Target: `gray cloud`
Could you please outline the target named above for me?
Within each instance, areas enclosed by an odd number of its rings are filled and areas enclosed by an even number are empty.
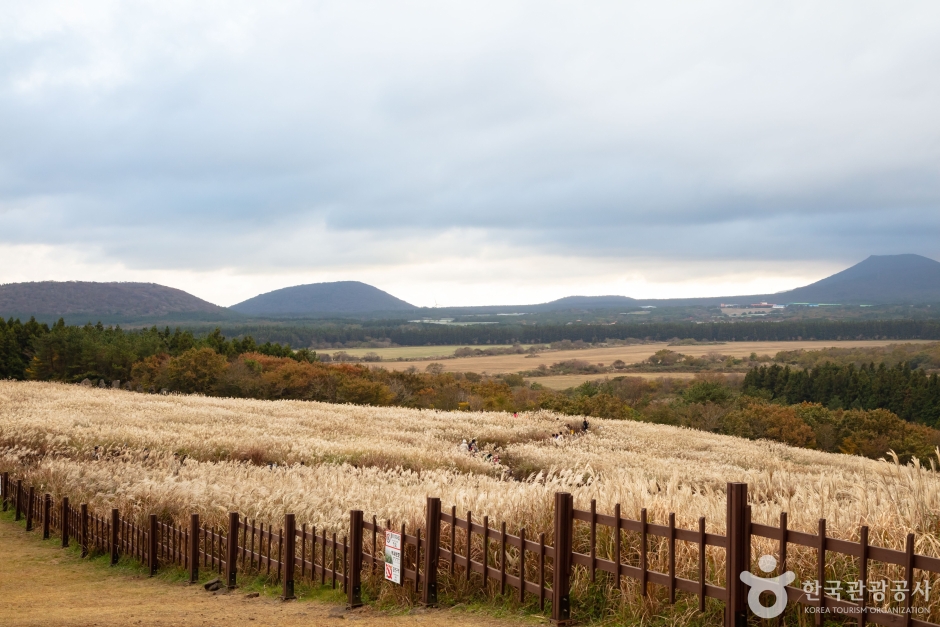
[[[354,268],[357,262],[387,264],[435,263],[433,248],[413,245],[464,230],[528,254],[570,257],[679,259],[694,263],[747,258],[857,260],[871,253],[914,252],[940,257],[940,78],[940,7],[933,3],[877,4],[625,4],[477,3],[461,6],[432,3],[234,3],[204,4],[84,3],[81,9],[39,2],[19,7],[0,22],[0,244],[75,247],[129,268],[258,269]]]

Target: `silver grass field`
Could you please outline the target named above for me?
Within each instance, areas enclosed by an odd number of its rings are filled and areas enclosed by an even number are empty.
[[[185,396],[163,396],[51,383],[0,381],[0,468],[56,496],[65,495],[98,511],[113,507],[138,520],[153,512],[180,525],[195,511],[211,524],[221,524],[229,511],[278,526],[286,512],[294,512],[299,523],[344,532],[350,508],[412,529],[423,524],[426,496],[439,496],[445,509],[455,504],[461,517],[470,509],[476,521],[487,515],[493,527],[505,522],[511,534],[524,527],[530,539],[542,531],[551,542],[553,493],[570,491],[578,508],[587,510],[595,498],[598,512],[611,513],[618,502],[624,517],[635,518],[646,507],[650,522],[666,523],[669,512],[675,512],[677,526],[693,530],[705,515],[709,532],[723,533],[725,520],[726,482],[748,482],[753,522],[777,525],[781,511],[788,512],[790,528],[815,534],[819,518],[826,518],[829,536],[857,541],[860,526],[870,526],[870,543],[901,550],[907,533],[916,533],[916,553],[940,557],[940,477],[934,470],[936,458],[900,465],[887,450],[883,461],[832,454],[666,426],[589,418],[589,432],[554,440],[550,435],[582,419],[545,412],[526,414],[451,412],[284,401],[279,402]],[[815,551],[792,547],[788,564],[801,580],[814,577]],[[676,574],[696,580],[697,547],[680,542]],[[485,449],[499,453],[499,465],[461,451],[460,442],[475,437]],[[832,577],[847,578],[853,573],[852,559],[830,557]],[[709,554],[709,581],[723,584],[722,551]],[[653,539],[650,549],[650,567],[664,572],[666,555]],[[624,532],[624,562],[636,558],[638,539]],[[775,543],[754,538],[753,557],[776,552]],[[635,581],[622,580],[624,605],[640,594]],[[613,535],[600,533],[598,556],[612,555]],[[871,577],[898,578],[892,567],[872,564]],[[923,604],[936,621],[940,587]],[[583,550],[587,532],[577,524],[576,550]],[[584,593],[588,584],[582,573],[576,580],[575,593]],[[644,612],[659,611],[655,599]]]

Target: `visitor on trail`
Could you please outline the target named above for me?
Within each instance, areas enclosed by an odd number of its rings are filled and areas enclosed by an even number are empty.
[[[466,439],[463,439],[461,444],[460,447],[463,453],[464,452],[469,452],[469,446]]]
[[[582,425],[582,430],[585,432],[587,432],[589,428],[589,424],[587,420],[585,419],[584,418]]]

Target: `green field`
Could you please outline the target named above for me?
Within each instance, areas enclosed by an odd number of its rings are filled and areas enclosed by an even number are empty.
[[[361,357],[368,353],[373,352],[379,355],[383,360],[410,359],[424,359],[438,357],[452,357],[455,350],[466,345],[446,345],[442,346],[414,346],[383,348],[320,349],[318,352],[333,354],[337,352],[344,351],[350,355]],[[507,348],[511,345],[482,345],[473,348]],[[522,347],[527,348],[528,344]]]

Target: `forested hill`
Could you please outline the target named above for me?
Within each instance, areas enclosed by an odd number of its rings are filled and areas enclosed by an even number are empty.
[[[381,290],[370,285],[356,281],[332,282],[293,286],[262,294],[232,306],[231,310],[244,314],[256,316],[298,316],[337,313],[389,312],[416,310],[416,307]]]
[[[74,281],[64,282],[46,281],[0,285],[0,317],[35,317],[45,319],[62,316],[69,317],[84,315],[97,319],[114,317],[135,318],[159,317],[174,314],[225,314],[225,309],[178,289],[150,283],[112,282],[107,283]]]

